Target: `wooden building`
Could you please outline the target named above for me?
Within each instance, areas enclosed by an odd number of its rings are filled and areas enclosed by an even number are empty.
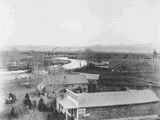
[[[88,92],[96,92],[98,88],[98,85],[99,81],[98,83],[100,75],[98,74],[94,74],[84,73],[80,73],[80,75],[84,75],[88,81],[89,82],[88,87]]]
[[[80,75],[84,75],[89,82],[93,82],[93,83],[97,84],[98,79],[99,81],[99,77],[100,75],[99,74],[95,74],[85,73],[80,73]]]
[[[77,88],[77,91],[82,92],[87,92],[88,90],[88,81],[84,75],[81,75],[77,73],[64,73],[62,74],[56,74],[54,75],[50,74],[45,76],[43,81],[37,86],[38,90],[41,90],[39,91],[46,89],[44,90],[48,93],[58,92],[64,89],[76,90]]]
[[[126,120],[137,120],[146,118],[150,119],[151,118],[156,118],[158,117],[157,112],[159,100],[155,93],[148,89],[144,89],[146,90],[134,90],[110,92],[106,92],[88,93],[75,93],[69,90],[67,90],[66,95],[57,98],[57,110],[60,112],[64,113],[66,116],[66,120],[68,119],[77,120],[96,120],[119,119],[121,120],[122,118]]]

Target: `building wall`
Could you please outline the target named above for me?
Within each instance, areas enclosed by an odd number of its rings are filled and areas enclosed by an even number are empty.
[[[86,117],[81,116],[83,115],[79,115],[79,120],[85,119],[86,120],[90,120],[92,118],[94,120],[98,120],[116,118],[121,118],[130,117],[139,116],[155,114],[157,113],[157,103],[149,103],[147,104],[132,105],[124,106],[120,106],[104,107],[98,107],[90,108],[86,108],[86,114],[88,114],[88,116]]]

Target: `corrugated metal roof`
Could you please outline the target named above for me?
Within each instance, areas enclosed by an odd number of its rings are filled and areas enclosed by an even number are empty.
[[[107,106],[124,105],[133,104],[137,104],[148,103],[155,102],[159,101],[159,99],[156,95],[152,90],[147,89],[145,90],[134,90],[124,91],[104,92],[88,93],[81,93],[77,94],[78,96],[77,100],[78,102],[79,107],[92,107]],[[64,98],[64,99],[68,100],[65,98]],[[73,105],[72,108],[74,107]],[[66,104],[65,106],[67,106]]]

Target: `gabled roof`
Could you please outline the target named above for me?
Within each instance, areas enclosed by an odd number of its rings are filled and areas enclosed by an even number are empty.
[[[46,77],[48,85],[49,84],[77,84],[84,83],[88,83],[88,81],[85,76],[78,74],[67,74],[63,73],[65,74],[50,75],[49,75]]]
[[[62,74],[50,75],[46,75],[43,79],[43,80],[38,86],[38,88],[42,88],[46,86],[47,85],[54,84],[54,85],[58,84],[58,85],[60,84],[65,85],[69,84],[67,85],[72,84],[87,84],[88,82],[88,81],[84,75],[76,74],[64,74],[66,73]]]
[[[99,78],[99,74],[94,74],[84,73],[80,73],[80,75],[84,75],[88,80],[98,80]]]
[[[130,91],[126,91],[110,92],[106,92],[90,93],[85,93],[79,94],[78,100],[79,102],[79,107],[85,107],[102,106],[107,106],[120,105],[137,104],[153,102],[158,101],[160,100],[158,98],[153,91],[149,90],[128,90]]]
[[[138,104],[148,103],[155,102],[159,101],[159,99],[156,95],[152,90],[147,89],[145,90],[135,90],[123,91],[105,92],[87,93],[80,93],[76,95],[78,97],[74,98],[78,103],[78,106],[79,108],[88,107],[112,106],[121,105]],[[66,97],[64,97],[63,101],[72,101]],[[75,105],[71,107],[70,105],[70,107],[66,105],[64,106],[69,109],[70,108],[75,108]],[[73,104],[73,101],[72,102]]]
[[[73,100],[70,96],[66,96],[66,97],[58,102],[66,109],[77,108],[77,102]]]

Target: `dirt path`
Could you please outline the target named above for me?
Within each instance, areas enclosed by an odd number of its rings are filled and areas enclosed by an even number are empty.
[[[24,110],[23,105],[23,100],[26,93],[30,93],[34,91],[36,87],[36,85],[41,81],[29,81],[32,85],[33,83],[32,87],[30,87],[20,86],[20,83],[26,82],[26,80],[22,80],[18,79],[20,80],[13,80],[5,83],[4,89],[4,93],[6,97],[8,93],[12,93],[16,96],[17,100],[16,103],[12,104],[12,105],[10,104],[6,104],[4,105],[4,109],[3,113],[1,113],[0,119],[7,120],[11,120],[13,119],[9,118],[6,116],[10,111],[13,105],[14,106],[16,110],[16,111],[18,114],[18,118],[14,118],[13,120],[46,120],[45,113],[42,113],[37,110],[33,111],[34,110],[30,110],[28,111]]]

